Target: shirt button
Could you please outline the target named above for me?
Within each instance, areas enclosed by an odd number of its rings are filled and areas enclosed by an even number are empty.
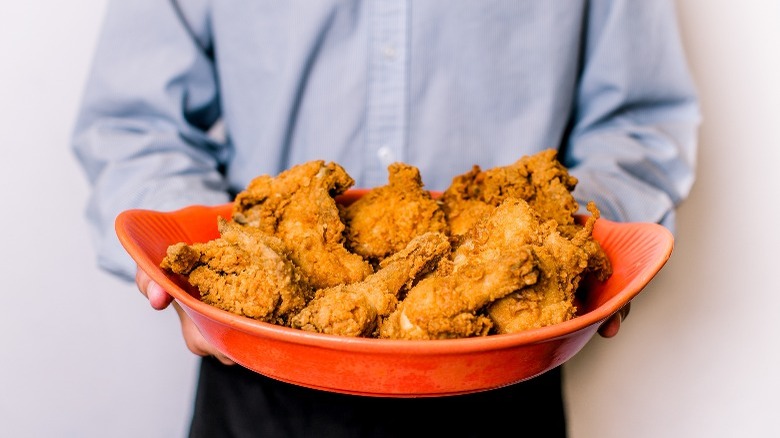
[[[397,52],[395,48],[393,46],[387,45],[383,47],[382,51],[382,55],[388,60],[395,60],[397,56]]]
[[[395,162],[395,156],[393,152],[390,148],[386,146],[382,146],[377,150],[377,155],[382,165],[386,167]]]

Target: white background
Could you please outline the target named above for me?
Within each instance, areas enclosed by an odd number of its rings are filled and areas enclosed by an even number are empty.
[[[697,181],[690,198],[681,208],[673,256],[657,277],[633,302],[631,316],[615,339],[594,338],[565,368],[572,438],[777,436],[780,402],[780,288],[776,282],[780,268],[780,25],[779,0],[678,0],[683,38],[701,95],[704,114]],[[0,3],[0,298],[0,435],[11,437],[173,437],[185,435],[195,381],[197,360],[183,347],[174,311],[153,312],[135,288],[97,270],[83,215],[88,186],[69,149],[69,137],[104,6],[104,0],[50,1],[35,0]]]

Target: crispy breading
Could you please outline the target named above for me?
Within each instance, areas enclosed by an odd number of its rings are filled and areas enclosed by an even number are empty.
[[[448,233],[448,227],[444,213],[440,206],[424,188],[419,170],[413,166],[402,163],[393,163],[388,168],[388,184],[372,189],[352,204],[342,209],[342,215],[346,228],[347,247],[375,263],[402,249],[414,238],[426,232],[435,232]]]
[[[301,271],[307,282],[316,288],[332,287],[344,283],[350,283],[361,280],[374,271],[371,265],[359,255],[351,252],[345,247],[345,226],[341,220],[335,198],[354,184],[352,177],[338,164],[316,160],[295,166],[281,173],[277,177],[261,176],[252,180],[245,190],[238,194],[233,207],[233,219],[240,224],[257,227],[264,232],[279,237],[291,251],[291,259]]]
[[[317,291],[316,296],[300,313],[293,317],[291,323],[293,327],[311,331],[348,336],[374,336],[379,321],[391,313],[396,307],[399,295],[410,287],[420,278],[431,271],[442,258],[446,258],[451,251],[447,235],[435,232],[428,232],[414,238],[400,251],[385,259],[381,264],[379,270],[362,281],[346,285],[341,285]]]
[[[599,279],[606,279],[611,273],[611,266],[599,244],[592,238],[593,228],[600,214],[593,203],[589,203],[588,207],[592,214],[584,226],[572,225],[566,229],[574,234],[567,236],[561,233],[559,228],[548,233],[540,244],[533,247],[534,256],[539,265],[540,278],[536,283],[495,301],[488,306],[487,312],[494,324],[494,333],[511,333],[556,324],[572,319],[575,315],[577,310],[574,304],[575,294],[582,278],[588,273],[592,273]]]
[[[524,200],[511,197],[471,228],[454,254],[452,266],[446,266],[446,271],[425,279],[412,288],[396,310],[385,320],[380,328],[380,337],[403,339],[434,339],[466,337],[487,335],[493,323],[483,312],[490,303],[524,287],[536,283],[539,274],[537,264],[532,252],[532,246],[539,243],[549,231],[554,228],[554,222],[543,222]]]
[[[236,224],[219,217],[218,222],[220,237],[208,242],[188,245],[182,242],[170,246],[161,264],[163,268],[188,277],[188,281],[199,290],[203,301],[221,309],[262,321],[286,325],[290,317],[300,311],[313,293],[312,289],[304,282],[289,258],[289,252],[278,238],[264,234],[257,229]]]
[[[579,207],[571,192],[578,182],[557,159],[557,152],[551,148],[533,155],[524,156],[511,165],[489,169],[484,171],[476,165],[468,172],[455,177],[450,185],[442,195],[441,200],[453,237],[462,236],[479,220],[508,198],[519,198],[525,200],[545,219],[555,219],[560,226],[574,223],[574,217]]]
[[[599,212],[592,201],[587,206],[592,215],[582,223],[576,221],[577,204],[571,193],[578,182],[557,159],[554,149],[521,158],[511,165],[482,171],[478,166],[455,178],[438,202],[424,189],[418,168],[398,162],[388,166],[388,184],[371,190],[348,206],[339,205],[335,199],[355,183],[340,165],[317,160],[297,165],[273,178],[266,175],[255,178],[235,200],[231,221],[219,219],[220,237],[208,243],[171,245],[161,267],[186,276],[199,289],[205,302],[240,315],[310,331],[340,335],[402,339],[444,339],[508,333],[564,322],[576,316],[575,295],[582,279],[588,274],[603,282],[613,273],[608,257],[592,235]]]

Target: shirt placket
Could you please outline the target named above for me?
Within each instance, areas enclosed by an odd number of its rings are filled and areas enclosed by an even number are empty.
[[[408,52],[407,47],[409,6],[407,1],[389,0],[376,0],[373,8],[367,116],[366,183],[369,187],[387,183],[387,166],[393,162],[405,161],[407,134]]]

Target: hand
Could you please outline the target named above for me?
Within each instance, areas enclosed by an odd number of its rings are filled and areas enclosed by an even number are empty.
[[[630,311],[630,301],[622,308],[617,312],[609,318],[599,327],[598,332],[602,337],[606,338],[610,338],[615,336],[618,332],[622,321],[626,319]]]
[[[183,336],[188,349],[195,354],[199,356],[213,356],[225,365],[232,365],[236,363],[217,350],[204,338],[195,324],[178,303],[173,301],[173,297],[166,292],[162,287],[155,282],[143,271],[139,268],[136,273],[136,283],[141,293],[145,295],[154,309],[158,310],[162,310],[166,308],[172,303],[179,317]]]

